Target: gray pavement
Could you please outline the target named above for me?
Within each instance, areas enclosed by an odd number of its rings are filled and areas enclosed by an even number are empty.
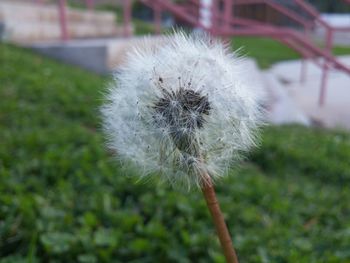
[[[350,76],[337,70],[330,70],[328,79],[324,106],[320,106],[318,103],[320,91],[322,71],[311,62],[307,62],[306,71],[306,77],[304,82],[300,82],[301,63],[300,59],[293,61],[285,61],[274,65],[267,73],[275,80],[274,84],[279,87],[275,89],[288,93],[288,98],[292,101],[294,106],[308,118],[310,123],[316,123],[323,126],[332,128],[337,127],[350,129]],[[338,58],[346,64],[350,65],[350,55]],[[282,119],[289,117],[279,110],[275,109]],[[283,102],[279,101],[286,106],[289,102],[286,100]]]

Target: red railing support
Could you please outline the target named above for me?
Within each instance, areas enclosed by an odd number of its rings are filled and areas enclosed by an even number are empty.
[[[89,10],[93,10],[94,8],[94,3],[95,5],[94,0],[85,0],[86,5]]]
[[[210,27],[208,30],[211,34],[217,36],[219,32],[218,28],[220,28],[220,24],[217,22],[220,20],[216,19],[219,15],[219,11],[218,8],[219,8],[218,4],[218,0],[211,0],[210,15]]]
[[[171,13],[178,18],[186,22],[194,27],[198,27],[217,36],[226,37],[231,39],[232,36],[254,36],[269,37],[281,42],[298,52],[304,59],[302,62],[300,80],[301,82],[305,81],[306,75],[306,63],[305,58],[309,59],[322,69],[321,84],[319,98],[319,104],[324,105],[328,75],[330,68],[338,69],[350,74],[350,67],[339,61],[332,55],[333,35],[333,31],[339,31],[346,32],[350,31],[350,27],[344,28],[332,26],[320,16],[320,13],[310,4],[303,0],[290,0],[299,7],[311,17],[311,19],[305,18],[295,11],[282,4],[272,0],[187,0],[180,4],[170,0],[138,0],[155,10],[154,2],[157,2],[158,7]],[[304,31],[300,32],[294,29],[289,28],[262,22],[257,20],[244,18],[235,16],[233,11],[236,5],[264,4],[270,7],[282,15],[294,21],[303,26]],[[307,34],[316,25],[321,25],[327,32],[324,49],[318,47]],[[218,6],[223,3],[223,8]],[[322,60],[317,59],[322,58]]]
[[[325,96],[326,96],[329,68],[327,64],[327,61],[324,61],[324,64],[322,70],[322,76],[320,89],[319,102],[319,106],[321,107],[324,105],[325,101]],[[328,53],[330,55],[332,54],[333,40],[333,32],[332,28],[327,28],[326,33],[325,49]]]
[[[327,85],[329,69],[327,64],[325,61],[324,64],[322,71],[322,74],[321,85],[319,97],[319,102],[318,102],[320,107],[322,107],[323,106],[325,102],[326,90],[326,85]]]
[[[224,16],[225,28],[227,29],[231,28],[231,26],[229,22],[230,20],[234,20],[233,4],[233,0],[225,0],[224,5]]]
[[[131,34],[131,19],[132,5],[131,0],[123,0],[123,31],[124,37],[129,37]]]
[[[160,34],[161,32],[162,14],[162,11],[160,5],[156,2],[153,4],[154,8],[153,7],[154,15],[154,20],[155,32],[156,34]]]
[[[328,28],[326,31],[326,39],[325,43],[326,43],[325,47],[327,52],[331,55],[332,54],[333,42],[333,30],[332,28]]]
[[[307,71],[307,63],[306,59],[308,58],[304,57],[303,58],[301,61],[301,66],[300,79],[300,83],[305,83],[306,79]]]
[[[61,32],[61,40],[64,41],[68,40],[69,38],[67,26],[67,22],[66,7],[66,0],[59,0],[59,17]]]

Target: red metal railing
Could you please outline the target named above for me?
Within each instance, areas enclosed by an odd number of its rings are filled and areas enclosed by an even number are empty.
[[[314,63],[322,68],[321,84],[319,98],[319,105],[322,106],[325,100],[326,87],[329,69],[334,68],[342,70],[350,75],[350,68],[340,62],[332,55],[333,37],[335,31],[339,31],[350,32],[350,28],[345,28],[333,27],[323,20],[317,10],[303,0],[293,0],[294,3],[312,18],[308,20],[304,18],[297,13],[272,0],[222,0],[224,9],[218,10],[218,0],[212,0],[213,4],[211,28],[206,28],[198,22],[198,18],[186,12],[178,5],[168,0],[153,0],[153,4],[158,5],[160,9],[168,11],[193,26],[201,27],[214,35],[227,37],[240,35],[253,36],[270,37],[275,39],[295,50],[305,59],[311,59]],[[294,29],[285,28],[277,25],[271,25],[259,21],[235,17],[232,10],[237,6],[242,5],[250,5],[253,4],[264,4],[301,25],[306,33],[316,25],[323,27],[326,32],[325,47],[322,49],[312,42],[312,40],[305,33],[303,34]],[[195,3],[201,9],[201,1],[197,0],[186,1],[189,5]],[[302,67],[301,80],[305,80],[305,64],[303,63]],[[140,1],[152,8],[149,4],[149,0],[138,0]],[[324,61],[323,63],[319,61],[320,56]],[[350,2],[350,0],[343,0],[346,2]]]
[[[159,34],[161,30],[161,16],[163,11],[169,12],[179,19],[187,23],[193,27],[201,28],[216,36],[228,37],[237,35],[270,37],[277,40],[298,52],[305,59],[310,59],[317,65],[322,68],[322,74],[319,101],[319,105],[323,105],[325,100],[326,87],[329,69],[334,68],[342,70],[350,75],[350,68],[337,60],[332,54],[333,40],[334,32],[339,31],[350,32],[350,27],[343,28],[332,26],[322,19],[318,11],[312,6],[303,0],[290,0],[311,18],[309,19],[273,0],[221,0],[222,8],[219,8],[219,0],[189,0],[185,1],[181,4],[168,0],[138,0],[148,6],[154,11],[154,16],[155,32]],[[235,16],[233,11],[237,7],[244,5],[251,5],[254,4],[263,4],[271,8],[282,15],[302,26],[304,33],[299,32],[292,28],[288,28],[255,20]],[[127,37],[131,35],[132,0],[122,0],[124,37]],[[69,39],[68,28],[66,14],[66,0],[58,0],[61,34],[61,38],[64,42]],[[307,33],[317,25],[321,27],[326,31],[325,44],[323,49],[314,44]],[[209,2],[210,6],[210,16],[208,19],[208,14],[203,18],[204,14],[200,12]],[[92,10],[95,5],[95,0],[84,0],[88,9]],[[305,65],[303,62],[301,74],[301,80],[305,80]],[[33,0],[38,3],[43,3],[44,0]],[[345,2],[350,4],[350,0],[343,0]],[[318,59],[323,57],[323,63]],[[209,18],[211,23],[206,23]]]
[[[68,40],[69,37],[68,32],[67,24],[66,11],[66,0],[59,0],[59,17],[61,32],[61,39],[64,41]]]

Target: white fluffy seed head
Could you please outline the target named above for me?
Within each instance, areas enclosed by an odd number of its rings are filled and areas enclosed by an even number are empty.
[[[255,145],[256,131],[262,121],[258,93],[254,87],[246,86],[243,81],[244,68],[240,67],[242,60],[231,53],[221,43],[206,36],[194,35],[188,36],[180,31],[165,39],[161,45],[147,49],[136,49],[129,53],[125,65],[115,74],[115,81],[108,91],[106,104],[102,108],[104,127],[109,139],[109,147],[114,150],[119,158],[126,162],[130,161],[141,170],[140,177],[145,178],[159,175],[161,179],[171,183],[189,186],[195,185],[200,186],[203,182],[203,170],[214,180],[225,174],[228,167],[240,158],[242,154]]]

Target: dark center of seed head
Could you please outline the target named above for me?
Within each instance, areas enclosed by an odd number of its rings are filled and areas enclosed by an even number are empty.
[[[153,108],[155,111],[155,121],[157,125],[168,130],[177,148],[182,151],[192,154],[196,151],[193,147],[197,148],[194,139],[195,130],[202,128],[205,122],[204,115],[209,115],[211,109],[208,97],[193,90],[181,87],[175,91],[168,91],[162,88],[162,96],[154,104]]]

